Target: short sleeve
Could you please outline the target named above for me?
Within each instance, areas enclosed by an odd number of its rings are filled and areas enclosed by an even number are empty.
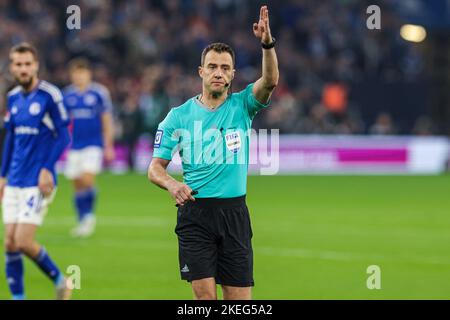
[[[50,96],[48,104],[48,110],[51,118],[55,127],[55,128],[59,128],[67,126],[69,123],[69,119],[67,111],[65,106],[64,103],[63,97],[61,93],[58,88],[58,92]]]
[[[172,160],[172,157],[175,152],[175,149],[179,142],[179,138],[176,134],[178,127],[178,122],[175,114],[173,108],[159,125],[155,135],[153,157],[156,158],[160,158],[168,160]]]
[[[251,119],[255,118],[254,117],[260,110],[269,106],[271,101],[270,101],[266,104],[259,102],[256,98],[253,93],[253,90],[254,82],[246,87],[246,89],[241,92],[244,103],[247,109],[248,114],[250,118]]]
[[[100,110],[101,113],[106,112],[112,112],[112,103],[111,96],[109,91],[106,87],[102,87],[99,91],[98,89],[98,93],[100,100],[99,106]]]

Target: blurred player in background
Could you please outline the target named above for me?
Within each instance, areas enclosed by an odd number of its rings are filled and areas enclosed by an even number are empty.
[[[38,79],[39,66],[36,48],[26,43],[21,43],[10,50],[10,70],[19,85],[10,91],[7,98],[7,113],[5,117],[5,126],[7,133],[4,144],[0,184],[0,196],[2,200],[3,221],[5,225],[6,276],[13,299],[19,300],[25,299],[24,284],[24,269],[22,253],[29,257],[56,285],[56,299],[69,299],[71,292],[62,273],[45,250],[35,239],[36,230],[42,223],[49,204],[55,196],[56,188],[55,164],[68,144],[70,139],[67,127],[68,123],[68,115],[63,103],[63,97],[59,89],[50,83]]]
[[[92,81],[92,71],[87,60],[80,58],[71,61],[69,65],[70,78],[72,83],[64,92],[64,100],[72,120],[72,143],[68,155],[65,176],[73,181],[75,191],[74,202],[78,216],[78,226],[72,230],[72,236],[83,237],[89,236],[95,231],[96,219],[94,213],[97,194],[95,183],[96,175],[102,171],[103,156],[107,162],[114,160],[114,140],[111,99],[108,89],[102,85]]]
[[[253,118],[259,110],[268,106],[271,95],[278,82],[279,75],[277,57],[274,49],[275,41],[270,32],[268,10],[264,5],[260,10],[260,21],[253,25],[254,34],[261,41],[262,51],[262,77],[239,93],[230,94],[229,89],[235,73],[235,55],[231,47],[222,43],[214,43],[205,48],[202,54],[199,74],[202,79],[202,93],[190,99],[182,105],[171,110],[159,127],[155,137],[154,156],[148,172],[151,181],[168,191],[179,207],[176,231],[179,243],[179,258],[181,278],[191,282],[195,299],[217,299],[216,284],[221,284],[224,299],[251,299],[251,289],[254,284],[253,277],[253,253],[251,241],[252,235],[250,218],[245,198],[246,192],[249,151],[249,132]],[[183,163],[184,183],[179,182],[166,173],[176,147],[179,147]],[[196,143],[201,150],[198,157],[192,147]],[[202,136],[201,132],[213,132],[208,138]],[[236,164],[236,158],[244,160]]]

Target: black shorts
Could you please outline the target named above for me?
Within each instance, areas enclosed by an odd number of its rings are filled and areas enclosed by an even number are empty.
[[[181,279],[189,281],[212,277],[216,278],[216,283],[224,285],[240,287],[249,287],[254,285],[253,276],[253,252],[251,243],[252,231],[249,213],[245,201],[245,196],[240,197],[223,199],[209,198],[197,198],[195,202],[189,202],[178,209],[177,225],[175,231],[178,236],[179,244],[179,258]]]

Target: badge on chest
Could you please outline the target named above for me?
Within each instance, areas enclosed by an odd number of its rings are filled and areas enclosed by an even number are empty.
[[[40,113],[41,109],[41,105],[37,102],[34,102],[30,104],[29,109],[29,113],[33,116],[38,115]]]
[[[240,152],[239,151],[241,147],[241,139],[240,134],[238,131],[234,131],[234,132],[227,133],[225,136],[225,140],[226,144],[228,150],[234,153]]]

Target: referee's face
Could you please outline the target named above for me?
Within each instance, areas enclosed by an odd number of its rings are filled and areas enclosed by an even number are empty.
[[[233,63],[231,55],[227,52],[219,53],[211,49],[206,55],[204,61],[204,65],[199,67],[199,74],[202,79],[203,85],[206,91],[214,95],[221,95],[228,90],[230,84],[234,77],[235,70],[233,68]]]
[[[26,88],[30,86],[33,80],[37,76],[39,65],[34,56],[31,52],[13,52],[10,57],[10,70],[16,81],[22,86]]]

